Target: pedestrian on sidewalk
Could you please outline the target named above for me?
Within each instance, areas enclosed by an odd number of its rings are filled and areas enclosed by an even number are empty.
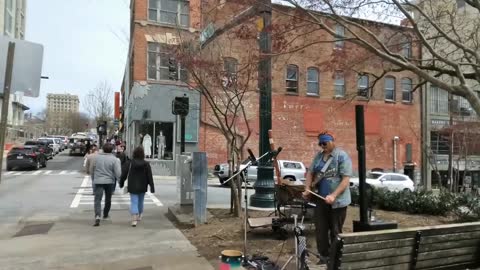
[[[107,143],[103,147],[103,153],[97,154],[93,160],[93,165],[91,171],[90,171],[94,178],[95,190],[94,206],[95,214],[95,221],[94,226],[100,226],[101,203],[104,191],[105,193],[105,204],[103,214],[103,218],[105,219],[109,218],[109,213],[111,206],[111,199],[114,187],[114,183],[121,177],[121,167],[120,160],[115,157],[112,153],[114,145]]]
[[[124,187],[125,181],[127,180],[127,188],[130,195],[130,210],[132,217],[132,227],[136,227],[138,221],[141,221],[144,208],[144,198],[147,191],[147,187],[150,186],[150,192],[153,193],[155,192],[151,167],[149,162],[145,161],[145,153],[143,147],[138,147],[133,150],[132,160],[126,161],[122,168],[122,173],[119,184],[121,188]]]
[[[92,171],[93,161],[95,157],[98,152],[98,147],[97,149],[96,145],[92,145],[92,146],[89,153],[85,156],[85,161],[84,165],[86,173],[89,175],[90,175],[92,184],[92,190],[93,194],[91,195],[95,195],[95,188],[94,179],[94,175],[90,173]]]

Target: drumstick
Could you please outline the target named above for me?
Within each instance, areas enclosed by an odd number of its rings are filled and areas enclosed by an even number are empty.
[[[321,196],[316,193],[311,191],[311,190],[306,189],[306,191],[319,198],[323,200],[327,200],[325,198]]]

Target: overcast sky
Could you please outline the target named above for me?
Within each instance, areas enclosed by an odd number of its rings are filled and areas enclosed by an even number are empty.
[[[85,111],[82,105],[83,97],[101,81],[106,80],[115,91],[119,91],[125,67],[128,48],[129,16],[129,0],[27,0],[26,40],[42,44],[44,48],[42,76],[48,76],[49,80],[42,80],[41,84],[40,97],[36,98],[25,98],[24,103],[31,108],[31,112],[36,113],[46,107],[46,93],[68,93],[80,95],[81,110]]]

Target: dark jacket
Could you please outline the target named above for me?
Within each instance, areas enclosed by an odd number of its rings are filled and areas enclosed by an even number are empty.
[[[121,160],[120,161],[123,169],[123,166],[128,159],[127,155],[123,152],[118,152],[116,155],[117,158]]]
[[[124,186],[125,180],[129,181],[128,182],[128,193],[138,194],[147,192],[147,186],[150,186],[150,192],[153,193],[155,192],[151,167],[147,161],[141,160],[137,160],[133,159],[124,163],[122,167],[122,173],[119,184],[121,188]],[[128,174],[128,180],[127,179]]]

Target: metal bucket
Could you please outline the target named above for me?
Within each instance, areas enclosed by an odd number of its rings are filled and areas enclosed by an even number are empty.
[[[219,270],[238,270],[242,269],[242,266],[243,256],[242,252],[235,250],[225,250],[221,252],[220,260],[221,258],[220,266]]]

